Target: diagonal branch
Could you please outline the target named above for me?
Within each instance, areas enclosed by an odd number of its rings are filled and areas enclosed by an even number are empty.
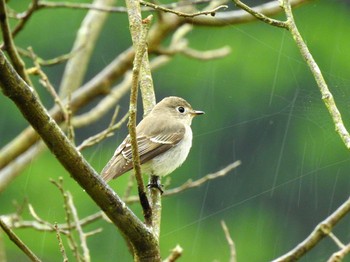
[[[0,216],[0,226],[3,230],[8,236],[11,240],[13,242],[29,257],[31,261],[38,262],[42,261],[24,244],[21,240],[7,225],[2,219]]]
[[[157,241],[152,233],[135,215],[109,186],[105,184],[96,172],[76,149],[71,143],[34,94],[32,88],[27,85],[19,76],[7,60],[3,53],[0,50],[0,88],[4,95],[11,99],[17,106],[23,115],[42,138],[50,150],[55,155],[62,165],[81,186],[119,229],[122,233],[130,242],[135,250],[136,255],[141,254],[149,256],[153,256],[155,252],[158,253],[157,246]]]
[[[320,240],[321,240],[325,237],[330,234],[333,228],[346,214],[350,212],[350,198],[341,205],[341,206],[328,217],[323,221],[316,226],[316,227],[307,238],[296,246],[295,248],[284,255],[274,260],[273,262],[281,262],[296,261],[318,244]]]
[[[25,70],[25,66],[23,61],[19,55],[14,43],[8,22],[6,9],[5,0],[0,0],[0,21],[1,29],[5,47],[14,66],[14,67],[20,76],[30,85],[32,85],[30,79]]]

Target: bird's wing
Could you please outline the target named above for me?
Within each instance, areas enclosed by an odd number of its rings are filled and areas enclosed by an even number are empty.
[[[165,152],[174,146],[179,143],[184,136],[185,132],[185,127],[181,126],[181,127],[175,129],[171,129],[163,130],[162,135],[153,135],[151,130],[150,135],[141,134],[137,136],[137,140],[141,164],[142,164]],[[132,149],[129,134],[123,142],[117,149],[114,155],[103,170],[102,173],[102,177],[106,182],[123,174],[133,168],[132,159]],[[176,130],[176,132],[170,131],[172,130]]]

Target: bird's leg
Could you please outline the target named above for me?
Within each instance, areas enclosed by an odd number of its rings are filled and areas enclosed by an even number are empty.
[[[157,188],[160,192],[162,195],[164,191],[162,189],[163,185],[161,183],[160,185],[160,180],[159,176],[151,175],[150,182],[147,186],[149,188]]]

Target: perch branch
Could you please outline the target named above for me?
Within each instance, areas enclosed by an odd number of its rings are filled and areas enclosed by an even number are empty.
[[[127,0],[126,4],[128,11],[128,16],[130,31],[134,49],[135,49],[135,55],[133,63],[131,87],[129,111],[129,118],[128,127],[132,152],[133,168],[138,187],[138,192],[146,224],[151,226],[152,212],[149,201],[146,194],[144,183],[142,177],[141,165],[137,141],[136,126],[137,100],[141,67],[147,44],[147,36],[152,16],[148,17],[142,22],[141,17],[140,6],[138,2],[134,0]]]
[[[21,250],[29,257],[31,261],[39,262],[41,261],[21,240],[10,228],[2,219],[0,216],[0,226],[6,234],[7,234],[11,241],[15,243],[17,247]]]
[[[119,229],[122,233],[129,241],[133,245],[136,255],[142,255],[150,257],[159,252],[157,246],[157,241],[151,232],[135,215],[109,186],[103,182],[97,173],[89,164],[70,142],[59,127],[36,97],[33,92],[32,88],[27,85],[16,72],[6,58],[2,51],[0,51],[0,90],[15,103],[23,115],[35,129],[45,142],[50,150],[55,155],[62,165],[81,186]]]
[[[231,171],[239,166],[242,163],[239,161],[235,161],[235,162],[230,164],[222,169],[214,173],[208,174],[205,176],[197,180],[193,181],[191,179],[186,182],[180,186],[172,189],[166,190],[164,192],[162,196],[169,196],[180,193],[189,189],[196,187],[198,187],[207,182],[214,179],[225,176],[226,175]],[[127,203],[134,203],[138,201],[138,198],[135,196],[131,196],[124,201]]]

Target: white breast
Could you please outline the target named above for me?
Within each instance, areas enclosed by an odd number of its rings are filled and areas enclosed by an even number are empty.
[[[156,157],[152,160],[144,164],[142,167],[143,174],[144,173],[150,174],[158,176],[163,176],[167,175],[171,173],[183,163],[186,159],[192,145],[192,131],[190,127],[186,125],[186,129],[184,137],[178,144],[170,149],[164,153]]]

